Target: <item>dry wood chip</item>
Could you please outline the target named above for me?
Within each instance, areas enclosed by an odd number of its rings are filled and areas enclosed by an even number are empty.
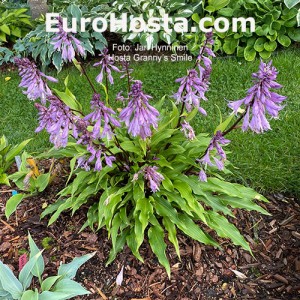
[[[300,239],[300,233],[299,233],[295,231],[293,231],[292,234],[293,236],[299,239]]]
[[[200,262],[201,258],[202,251],[200,246],[199,243],[196,243],[193,248],[193,257],[195,262]]]
[[[97,289],[96,287],[97,291],[102,298],[103,299],[98,299],[101,300],[108,300],[108,299],[104,293],[98,288]]]
[[[280,223],[278,224],[281,226],[282,226],[286,225],[294,219],[295,215],[293,215],[284,220]]]
[[[275,277],[273,278],[281,282],[286,284],[287,286],[288,284],[288,280],[282,276],[278,274],[276,274],[272,277]]]

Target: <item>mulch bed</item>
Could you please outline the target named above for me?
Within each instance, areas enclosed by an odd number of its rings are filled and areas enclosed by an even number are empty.
[[[46,226],[48,219],[39,220],[43,204],[53,202],[58,191],[63,187],[65,178],[61,176],[41,195],[24,200],[16,212],[7,222],[4,212],[5,204],[11,194],[6,186],[0,187],[0,259],[18,273],[18,258],[28,247],[27,235],[28,230],[40,248],[46,248],[43,254],[46,263],[45,276],[55,275],[60,262],[68,262],[74,257],[97,251],[96,255],[79,269],[76,279],[91,291],[91,295],[78,298],[83,300],[92,299],[106,300],[111,299],[149,300],[168,299],[172,300],[225,299],[300,299],[300,206],[296,198],[279,195],[268,195],[270,202],[265,207],[273,216],[263,216],[257,213],[235,210],[236,219],[232,220],[241,231],[251,245],[255,258],[245,251],[233,245],[227,240],[218,239],[222,247],[222,250],[200,244],[182,234],[178,234],[181,250],[181,261],[176,257],[174,249],[169,245],[167,253],[172,267],[172,275],[170,279],[153,254],[146,240],[141,248],[141,254],[145,259],[144,264],[138,261],[126,247],[113,263],[106,267],[105,265],[111,245],[105,229],[95,233],[88,229],[78,233],[86,217],[86,208],[83,208],[73,216],[64,213],[51,227]],[[124,265],[124,279],[121,287],[116,287],[116,277]]]

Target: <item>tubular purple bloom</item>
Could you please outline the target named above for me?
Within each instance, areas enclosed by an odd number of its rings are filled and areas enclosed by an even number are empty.
[[[154,193],[158,191],[160,187],[161,183],[164,179],[163,175],[158,172],[157,173],[158,167],[154,166],[148,166],[144,168],[142,172],[144,173],[144,177],[147,181],[148,182],[148,186],[151,190]]]
[[[51,96],[47,98],[49,99],[50,104],[48,108],[38,103],[35,103],[36,108],[39,110],[39,125],[35,132],[39,132],[44,129],[50,134],[50,140],[56,148],[65,147],[68,141],[69,132],[73,127],[73,115],[69,107],[65,105],[55,96]]]
[[[195,133],[192,127],[188,122],[184,121],[181,125],[182,127],[181,132],[182,130],[186,138],[190,140],[194,140],[196,138]]]
[[[207,100],[205,94],[209,88],[209,81],[212,68],[211,66],[212,64],[210,57],[215,57],[215,56],[209,45],[213,45],[213,41],[211,32],[205,36],[207,37],[202,48],[201,46],[199,57],[198,55],[196,66],[198,66],[199,72],[195,69],[189,70],[187,76],[178,79],[175,81],[180,83],[180,86],[177,92],[173,96],[177,103],[175,104],[184,103],[186,108],[189,113],[193,108],[197,108],[202,115],[207,115],[206,111],[200,106],[202,100]]]
[[[120,120],[124,122],[128,128],[128,132],[134,136],[140,136],[144,140],[152,135],[151,126],[156,129],[158,125],[158,120],[159,112],[153,107],[148,102],[152,97],[143,93],[142,88],[142,81],[137,80],[132,84],[131,91],[129,94],[129,101],[128,106],[121,111],[120,116]]]
[[[91,103],[91,107],[93,111],[93,112],[88,115],[83,119],[86,121],[95,122],[95,124],[93,128],[92,137],[95,139],[108,137],[106,138],[111,139],[113,135],[112,126],[116,127],[120,127],[120,122],[112,116],[116,114],[111,108],[106,107],[102,101],[100,101],[100,95],[98,94],[94,94]]]
[[[54,47],[54,50],[59,50],[62,54],[62,60],[67,61],[71,62],[75,57],[75,53],[77,53],[83,56],[85,55],[85,51],[81,43],[72,33],[68,33],[63,30],[63,25],[61,16],[60,18],[59,16],[58,21],[59,21],[58,26],[59,31],[58,31],[56,36],[52,39]]]
[[[19,70],[19,74],[22,78],[21,82],[19,86],[28,89],[22,92],[27,95],[28,99],[33,100],[40,98],[42,104],[45,104],[47,97],[51,96],[52,93],[47,84],[45,80],[46,79],[53,82],[58,82],[58,80],[50,76],[47,76],[43,73],[37,69],[35,63],[26,58],[15,58],[14,60]]]
[[[242,105],[246,106],[246,110],[242,128],[243,132],[249,129],[248,128],[257,133],[261,133],[271,129],[270,125],[265,115],[268,114],[273,118],[278,118],[279,111],[283,109],[279,104],[287,98],[271,91],[271,89],[280,89],[282,86],[276,82],[278,73],[276,69],[272,64],[272,61],[265,63],[261,60],[258,72],[252,74],[254,81],[254,85],[249,89],[245,98],[240,100],[229,103],[229,106],[236,114]]]
[[[211,140],[208,147],[206,152],[202,159],[198,160],[200,164],[206,168],[208,166],[206,165],[212,166],[216,166],[219,170],[223,170],[224,168],[224,161],[227,159],[225,151],[223,150],[221,145],[228,145],[230,142],[230,140],[224,138],[221,131],[218,131]],[[202,168],[199,175],[199,179],[202,181],[206,181],[206,175],[203,169],[204,168]],[[215,164],[212,163],[210,158],[212,150],[216,150],[216,155],[213,156],[213,157]]]
[[[114,59],[108,54],[108,50],[106,47],[100,55],[100,59],[101,58],[99,62],[94,64],[93,66],[101,66],[101,70],[99,74],[96,79],[97,82],[102,83],[104,75],[103,73],[105,72],[111,84],[115,83],[111,74],[111,69],[117,72],[121,72],[120,71],[115,65],[114,67]]]

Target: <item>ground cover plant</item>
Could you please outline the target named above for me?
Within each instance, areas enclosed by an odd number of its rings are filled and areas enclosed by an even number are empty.
[[[284,97],[274,92],[281,87],[276,81],[277,72],[271,63],[260,62],[259,71],[253,74],[253,86],[249,89],[245,98],[230,103],[233,113],[216,127],[213,137],[209,137],[204,133],[196,134],[189,123],[198,113],[207,115],[201,103],[206,99],[205,94],[208,89],[211,68],[211,58],[215,56],[211,49],[213,42],[212,35],[208,33],[193,69],[188,70],[187,75],[176,80],[181,85],[174,97],[171,113],[167,113],[164,107],[165,97],[154,107],[148,101],[152,98],[143,92],[141,81],[133,79],[128,64],[124,62],[122,70],[117,68],[105,49],[100,60],[95,66],[101,69],[96,79],[103,91],[101,96],[96,86],[88,76],[84,67],[75,60],[75,52],[82,54],[78,44],[72,43],[73,37],[60,32],[66,39],[59,45],[66,53],[65,59],[73,60],[80,73],[87,79],[93,92],[90,114],[84,114],[80,103],[68,88],[68,80],[65,81],[65,90],[49,89],[45,80],[55,82],[55,78],[47,76],[39,71],[34,63],[26,59],[15,59],[22,79],[21,86],[27,89],[23,92],[32,100],[41,99],[35,105],[39,112],[39,131],[46,129],[55,148],[47,154],[52,157],[72,157],[70,180],[73,173],[76,177],[59,193],[60,199],[46,209],[42,216],[52,214],[49,223],[53,224],[64,210],[71,210],[74,214],[84,203],[89,205],[87,220],[83,227],[89,226],[94,229],[106,228],[112,240],[112,248],[108,262],[112,262],[126,243],[137,258],[143,261],[139,249],[147,233],[152,250],[170,275],[170,266],[165,253],[164,231],[168,232],[168,239],[174,246],[179,257],[180,253],[176,233],[178,229],[201,243],[219,246],[207,231],[195,224],[196,220],[216,231],[219,236],[230,238],[234,244],[239,245],[251,252],[250,247],[234,225],[229,222],[223,215],[234,217],[230,208],[242,208],[268,214],[264,209],[256,204],[253,199],[267,201],[264,197],[249,188],[227,182],[222,178],[221,171],[229,172],[226,167],[226,153],[222,148],[231,142],[226,137],[243,120],[242,131],[252,130],[258,134],[271,129],[265,113],[277,119]],[[118,93],[115,98],[124,104],[119,115],[110,107],[109,86],[115,82],[111,72],[120,73],[127,83],[127,93]],[[16,207],[19,202],[12,198],[7,202],[7,207]],[[234,114],[240,114],[234,122]],[[11,208],[7,217],[15,210]]]

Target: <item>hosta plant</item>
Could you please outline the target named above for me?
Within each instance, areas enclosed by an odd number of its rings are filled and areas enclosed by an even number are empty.
[[[31,140],[26,140],[21,143],[18,145],[14,146],[10,145],[6,137],[2,136],[0,139],[0,184],[4,184],[9,185],[9,181],[7,173],[8,169],[11,167],[15,160],[15,157],[20,154],[25,147],[30,141]]]
[[[142,82],[133,78],[132,70],[125,61],[120,69],[105,50],[95,66],[101,70],[95,81],[89,77],[83,65],[78,62],[80,51],[75,48],[66,55],[72,59],[80,72],[87,80],[93,94],[91,101],[91,111],[87,114],[83,113],[80,103],[67,87],[64,91],[50,90],[46,80],[54,80],[37,70],[35,64],[27,59],[15,59],[22,79],[22,85],[32,100],[42,96],[42,101],[35,104],[39,112],[39,126],[36,131],[47,130],[54,148],[45,155],[52,157],[69,157],[71,170],[66,187],[59,194],[59,198],[43,212],[42,217],[50,215],[49,225],[55,222],[63,211],[70,211],[74,213],[84,205],[89,207],[84,228],[88,226],[95,230],[106,228],[112,241],[112,249],[107,263],[112,262],[118,253],[127,245],[138,259],[144,261],[138,250],[146,238],[159,261],[170,275],[170,267],[166,252],[166,237],[180,255],[177,232],[182,232],[201,243],[218,247],[218,243],[208,232],[208,227],[221,237],[230,239],[235,244],[251,252],[251,249],[236,227],[226,217],[235,217],[233,209],[237,208],[257,211],[263,214],[268,214],[256,201],[268,201],[250,188],[225,181],[221,174],[229,172],[227,157],[225,149],[230,142],[228,138],[231,131],[239,128],[238,124],[243,120],[242,131],[251,130],[258,134],[271,129],[266,115],[276,118],[282,108],[281,103],[286,98],[274,92],[282,86],[276,82],[277,72],[270,62],[261,62],[258,72],[253,74],[253,86],[249,89],[245,98],[228,103],[234,112],[218,125],[212,136],[207,133],[196,133],[192,126],[194,118],[204,118],[206,113],[202,102],[207,100],[205,95],[209,87],[210,74],[212,70],[211,59],[214,55],[211,49],[213,42],[212,35],[208,34],[195,63],[187,73],[177,80],[179,87],[171,102],[165,97],[153,105],[151,96],[144,92]],[[114,99],[109,97],[109,86],[114,83],[114,75],[120,75],[126,82],[129,90],[125,93],[119,92]],[[115,99],[120,103],[119,113],[110,106]]]
[[[207,10],[213,21],[211,25],[213,25],[215,19],[220,17],[227,18],[231,22],[232,18],[238,18],[242,17],[246,18],[251,17],[255,18],[256,28],[255,32],[251,32],[249,27],[246,32],[242,32],[242,25],[239,26],[237,32],[233,32],[231,29],[226,32],[216,32],[215,51],[220,50],[226,54],[230,55],[235,54],[239,57],[243,57],[248,61],[253,61],[257,55],[264,59],[268,59],[271,55],[279,46],[289,47],[293,41],[300,42],[300,28],[297,27],[297,18],[300,22],[298,10],[290,5],[285,6],[289,1],[278,0],[274,1],[268,0],[261,0],[257,1],[247,0],[218,1],[221,3],[225,4],[221,9],[217,10],[211,9],[209,1],[205,4],[204,9],[200,14],[194,14],[192,17],[194,21],[199,22],[201,17],[207,16]],[[184,40],[188,43],[189,49],[194,52],[200,48],[199,42],[199,34],[186,34]]]
[[[26,49],[27,56],[32,56],[35,60],[40,62],[43,67],[53,64],[58,71],[62,71],[61,70],[65,61],[62,52],[56,51],[55,42],[53,39],[56,37],[56,33],[46,31],[46,24],[44,23],[39,25],[32,31],[26,35],[26,37],[21,41]],[[68,18],[69,22],[73,18],[78,19],[78,32],[76,40],[73,40],[72,43],[80,43],[82,50],[82,54],[84,51],[86,57],[87,53],[94,56],[96,51],[103,50],[107,44],[106,40],[100,32],[94,32],[91,26],[87,26],[87,30],[84,32],[80,32],[80,18],[92,18],[98,16],[101,10],[101,7],[96,7],[90,10],[84,6],[80,6],[73,4],[71,4],[63,10],[59,15],[63,18]]]
[[[19,38],[23,37],[31,30],[33,26],[31,18],[27,13],[28,9],[27,8],[11,9],[7,9],[3,6],[2,8],[0,5],[0,42],[15,42]]]
[[[90,293],[79,284],[73,280],[79,267],[91,258],[92,258],[95,253],[89,254],[73,259],[73,261],[67,264],[62,264],[59,266],[57,275],[45,278],[43,276],[45,266],[42,254],[33,240],[30,234],[28,234],[28,238],[30,249],[29,261],[26,254],[22,255],[19,260],[19,270],[20,272],[17,278],[9,267],[0,261],[0,299],[7,300],[11,300],[15,299],[20,300],[63,300],[72,298],[81,295],[85,295]],[[38,288],[36,285],[34,278],[36,278],[40,286]]]

